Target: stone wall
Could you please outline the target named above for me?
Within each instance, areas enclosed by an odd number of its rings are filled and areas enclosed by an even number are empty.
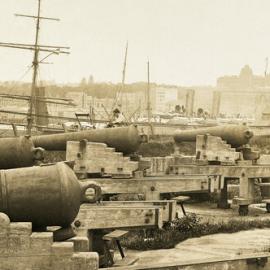
[[[97,253],[91,252],[75,252],[74,245],[74,241],[64,242],[53,242],[53,232],[32,232],[32,224],[27,222],[10,222],[8,216],[0,212],[0,269],[3,270],[80,270],[98,270],[98,257]]]

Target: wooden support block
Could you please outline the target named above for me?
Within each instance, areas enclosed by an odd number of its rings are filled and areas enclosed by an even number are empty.
[[[206,160],[209,162],[224,162],[224,164],[235,164],[236,160],[240,159],[240,153],[235,151],[235,149],[225,142],[219,137],[208,135],[197,135],[196,140],[196,155],[197,159],[202,160]]]
[[[252,200],[251,200],[244,198],[239,197],[235,197],[234,199],[233,197],[233,203],[240,206],[243,205],[248,205],[252,203]]]
[[[69,160],[75,161],[74,169],[75,173],[80,174],[89,174],[89,176],[97,174],[104,176],[112,176],[124,178],[125,177],[132,177],[134,171],[138,170],[138,162],[130,161],[130,157],[124,157],[122,152],[115,152],[115,148],[107,148],[106,144],[98,143],[87,142],[84,140],[80,142],[74,142],[72,141],[67,143],[67,148],[66,159]]]
[[[176,201],[174,200],[151,200],[149,201],[103,201],[99,204],[102,206],[134,206],[141,207],[145,206],[147,207],[156,206],[161,207],[163,211],[162,215],[163,219],[163,222],[168,222],[173,221],[176,217]],[[80,209],[83,209],[85,205],[86,204],[82,204]]]
[[[73,224],[76,232],[81,236],[80,232],[84,232],[87,230],[100,229],[136,227],[162,227],[163,223],[162,213],[162,209],[159,207],[154,207],[120,206],[96,206],[94,207],[90,204],[86,205],[86,203],[83,208],[81,208],[78,215],[75,220]]]
[[[240,176],[240,180],[239,197],[241,198],[249,200],[250,200],[252,203],[255,197],[255,189],[254,180],[253,178],[249,178],[245,171],[243,170]]]
[[[78,237],[80,236],[76,236],[76,237],[71,238],[66,241],[71,242],[72,242],[74,246],[74,251],[77,252],[88,252],[89,250],[89,241],[88,237],[84,236]]]

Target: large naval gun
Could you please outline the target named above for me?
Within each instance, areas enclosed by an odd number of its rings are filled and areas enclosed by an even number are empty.
[[[84,185],[79,182],[75,174],[71,168],[63,162],[60,162],[52,165],[38,166],[6,170],[0,170],[0,211],[8,215],[11,221],[16,222],[32,222],[34,228],[42,228],[48,226],[57,226],[68,227],[75,218],[78,213],[81,203],[86,202],[94,202],[100,195],[100,189],[96,186],[89,184]],[[86,197],[85,193],[88,188],[95,189],[95,197],[93,200]]]
[[[0,169],[8,169],[24,167],[33,166],[38,161],[43,160],[43,154],[44,150],[39,147],[35,147],[32,141],[30,136],[20,136],[22,137],[2,138],[0,140]]]
[[[92,142],[106,143],[110,147],[116,148],[116,151],[122,152],[126,154],[136,152],[141,142],[143,142],[143,136],[140,135],[138,130],[136,126],[132,125],[126,127],[107,128],[101,129],[86,130],[75,132],[70,132],[58,134],[43,135],[37,136],[33,136],[32,139],[35,146],[44,148],[45,150],[58,151],[62,151],[66,150],[67,141],[81,141],[85,139]]]
[[[205,135],[210,134],[208,135],[216,136],[221,138],[231,145],[233,147],[237,148],[244,145],[249,143],[249,141],[253,136],[253,132],[245,125],[225,125],[223,126],[218,126],[205,128],[201,128],[190,130],[178,130],[175,132],[174,137],[175,142],[192,141],[196,141],[196,136],[199,135]]]

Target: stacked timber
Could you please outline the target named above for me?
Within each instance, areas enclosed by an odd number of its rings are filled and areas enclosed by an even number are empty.
[[[53,232],[33,232],[31,222],[12,222],[6,214],[0,212],[1,243],[0,248],[1,259],[0,262],[0,269],[11,270],[45,270],[73,269],[76,270],[98,270],[98,255],[94,252],[89,252],[89,241],[87,237],[75,237],[63,242],[54,242],[53,236]]]
[[[228,165],[233,165],[237,162],[236,161],[241,159],[241,154],[240,152],[236,152],[236,149],[231,147],[232,146],[228,144],[219,137],[215,136],[207,135],[197,135],[196,140],[196,160],[198,161],[202,161],[207,163],[218,162],[219,164]]]
[[[74,169],[75,173],[89,177],[98,175],[103,177],[122,178],[131,178],[136,170],[138,169],[138,162],[134,161],[131,161],[129,157],[124,157],[122,152],[116,152],[114,148],[109,147],[103,143],[99,143],[89,142],[85,140],[79,142],[75,141],[70,141],[67,143],[66,160],[69,161],[75,161]]]

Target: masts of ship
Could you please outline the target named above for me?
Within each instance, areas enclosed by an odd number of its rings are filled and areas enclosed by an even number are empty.
[[[123,108],[123,102],[122,97],[124,93],[125,87],[125,83],[126,71],[127,59],[128,47],[128,43],[127,41],[126,46],[124,61],[122,75],[122,90],[121,99],[121,103],[120,103]],[[125,96],[126,114],[128,111],[127,100],[127,96],[125,92]]]
[[[27,118],[27,131],[28,135],[31,135],[31,131],[34,119],[33,112],[33,106],[35,105],[36,108],[36,89],[37,75],[39,63],[38,59],[39,53],[38,43],[39,39],[40,21],[40,8],[41,2],[42,1],[38,0],[38,16],[35,18],[37,19],[36,24],[35,47],[34,45],[34,49],[35,48],[34,52],[33,67],[33,75],[31,91],[31,95],[29,103],[29,114]]]
[[[147,108],[146,106],[147,114],[148,122],[150,125],[151,119],[151,109],[150,94],[150,69],[149,60],[147,63]]]
[[[61,21],[57,18],[45,17],[41,16],[41,0],[38,0],[38,11],[37,16],[28,15],[20,14],[14,14],[17,16],[31,18],[36,20],[36,26],[35,41],[34,45],[30,44],[12,43],[5,43],[1,42],[0,47],[5,47],[21,49],[30,50],[34,51],[33,63],[32,61],[33,72],[31,90],[31,95],[29,101],[29,108],[27,120],[27,133],[31,136],[31,132],[34,121],[35,115],[33,112],[36,105],[37,100],[36,96],[37,82],[38,69],[40,63],[45,63],[43,61],[53,54],[68,54],[70,53],[61,49],[70,49],[69,47],[42,45],[39,44],[39,40],[40,20],[46,20]],[[45,52],[50,53],[39,62],[39,52]]]

